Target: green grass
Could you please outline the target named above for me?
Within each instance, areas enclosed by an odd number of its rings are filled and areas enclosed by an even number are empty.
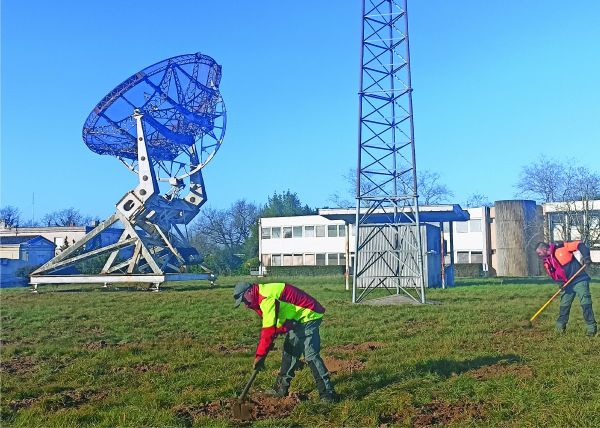
[[[435,422],[459,426],[600,426],[600,337],[585,338],[580,306],[574,303],[567,334],[558,336],[552,332],[558,304],[554,302],[535,322],[534,329],[523,328],[523,324],[557,289],[538,279],[502,279],[462,280],[463,287],[428,291],[427,296],[439,305],[372,306],[352,305],[341,278],[296,278],[293,282],[319,299],[327,309],[321,331],[324,356],[363,362],[364,368],[353,372],[341,371],[332,376],[342,402],[324,405],[317,400],[309,370],[299,371],[291,390],[310,393],[310,399],[297,405],[288,417],[255,421],[254,426],[337,426],[422,425]],[[2,290],[1,410],[2,426],[227,426],[233,423],[226,417],[182,417],[177,408],[191,408],[239,394],[250,372],[260,324],[253,311],[232,308],[231,287],[241,278],[221,278],[214,289],[200,283],[170,285],[160,294],[127,289],[102,291],[92,286],[41,287],[41,293],[33,296],[25,289]],[[279,351],[274,351],[267,360],[267,370],[259,374],[254,390],[270,387],[279,362]],[[378,349],[346,351],[342,345],[381,341]],[[597,318],[600,314],[600,282],[594,281],[591,286]]]

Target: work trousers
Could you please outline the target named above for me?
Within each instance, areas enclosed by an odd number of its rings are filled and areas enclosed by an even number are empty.
[[[586,332],[589,334],[595,334],[597,331],[597,325],[592,308],[592,301],[588,281],[581,281],[566,287],[561,293],[559,315],[556,322],[556,329],[559,331],[564,331],[568,322],[571,306],[575,298],[578,297],[582,309],[583,315],[586,325]]]
[[[319,330],[322,319],[318,319],[304,323],[298,324],[286,334],[283,347],[282,363],[279,376],[284,387],[289,387],[290,383],[294,376],[300,357],[304,355],[306,363],[308,364],[315,379],[319,393],[322,393],[333,390],[330,380],[328,371],[320,355],[320,335]]]

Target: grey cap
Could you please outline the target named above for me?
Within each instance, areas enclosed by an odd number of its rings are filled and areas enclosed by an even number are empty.
[[[236,284],[234,288],[233,295],[235,301],[234,306],[234,308],[236,308],[241,304],[243,297],[247,290],[251,288],[252,284],[247,282],[241,282]]]

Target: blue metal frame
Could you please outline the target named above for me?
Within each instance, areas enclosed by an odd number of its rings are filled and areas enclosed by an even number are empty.
[[[95,153],[111,155],[119,158],[133,160],[137,159],[136,129],[132,113],[136,108],[142,112],[148,153],[156,161],[173,161],[179,154],[187,152],[189,147],[199,143],[198,153],[201,161],[210,158],[219,148],[225,129],[225,113],[219,88],[221,77],[221,67],[209,56],[198,53],[173,57],[150,66],[128,78],[114,89],[97,104],[85,122],[82,135],[85,143]]]

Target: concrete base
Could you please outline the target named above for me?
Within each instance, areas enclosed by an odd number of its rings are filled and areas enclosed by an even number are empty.
[[[415,305],[420,305],[421,303],[405,295],[399,294],[395,294],[397,295],[392,295],[374,299],[362,301],[361,304],[378,306],[381,305],[402,305],[406,304]],[[440,304],[439,302],[433,301],[426,301],[425,304]]]
[[[159,291],[160,284],[167,281],[188,281],[205,280],[210,281],[212,285],[216,280],[216,275],[209,273],[196,273],[192,274],[188,273],[168,273],[160,275],[153,274],[139,275],[43,275],[30,276],[30,280],[29,284],[32,288],[32,293],[37,293],[37,289],[38,285],[56,284],[103,284],[104,289],[110,284],[125,284],[146,283],[152,286],[153,291]]]

